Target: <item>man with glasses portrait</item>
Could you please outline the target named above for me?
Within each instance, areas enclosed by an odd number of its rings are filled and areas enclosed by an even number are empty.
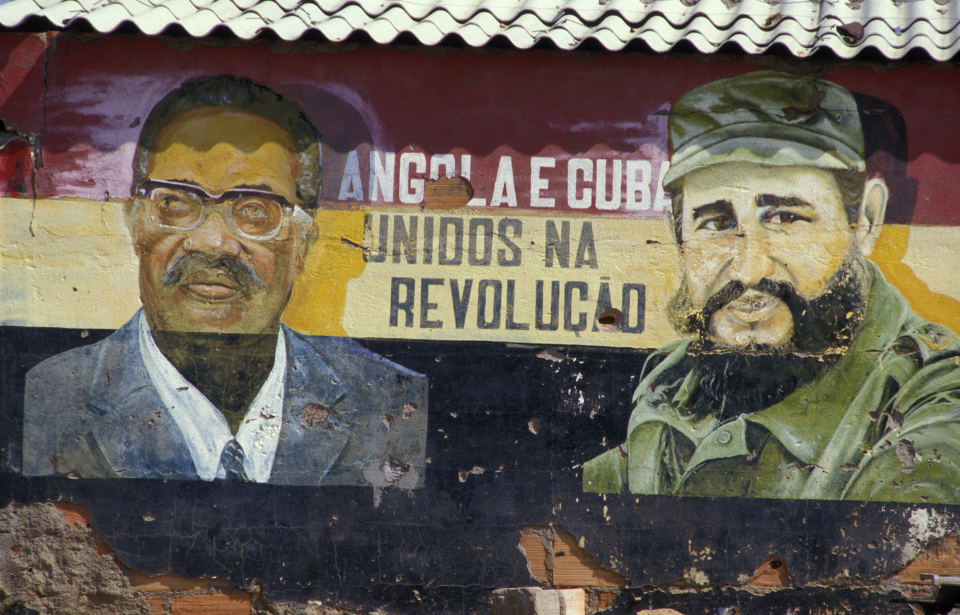
[[[251,481],[298,485],[419,485],[424,465],[427,384],[424,376],[387,361],[347,339],[304,336],[282,325],[281,318],[319,230],[313,220],[319,203],[322,174],[321,145],[317,129],[296,103],[265,87],[242,78],[223,76],[191,80],[161,99],[145,121],[134,157],[134,185],[125,212],[139,266],[140,309],[128,323],[104,341],[58,355],[33,368],[26,378],[23,474],[98,478],[117,477]]]

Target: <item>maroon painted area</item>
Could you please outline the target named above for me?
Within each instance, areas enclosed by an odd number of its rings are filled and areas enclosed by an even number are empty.
[[[868,68],[832,71],[827,78],[853,91],[871,95],[891,103],[900,110],[906,123],[910,163],[906,174],[919,182],[915,208],[910,222],[922,225],[960,225],[960,143],[960,115],[957,111],[957,103],[960,99],[960,76],[956,71],[928,66],[912,66],[908,68],[881,72]]]
[[[30,142],[32,133],[36,137],[43,129],[43,69],[47,48],[45,37],[39,35],[12,34],[0,36],[0,119],[3,123],[3,132],[0,136],[0,197],[29,197],[33,195],[34,177]]]
[[[758,69],[740,60],[694,57],[660,57],[636,53],[583,57],[545,52],[421,51],[369,47],[333,53],[272,53],[264,44],[219,49],[196,45],[186,51],[177,51],[156,40],[141,36],[114,36],[94,41],[60,37],[50,59],[43,152],[44,168],[39,171],[41,196],[76,196],[92,198],[128,195],[131,177],[130,160],[141,123],[157,99],[186,79],[224,72],[249,77],[297,100],[318,125],[325,141],[325,200],[337,201],[346,153],[361,147],[360,173],[367,190],[369,150],[404,152],[472,156],[471,181],[479,197],[490,197],[501,156],[512,156],[518,207],[529,207],[530,156],[643,159],[657,163],[666,156],[666,114],[672,102],[688,89],[705,82]],[[960,208],[954,204],[960,183],[960,119],[954,105],[960,98],[960,73],[927,66],[906,66],[882,71],[863,67],[834,70],[823,76],[856,92],[876,97],[898,108],[905,118],[909,142],[909,164],[905,173],[917,195],[912,215],[892,221],[934,225],[960,225]],[[43,99],[35,87],[7,100],[0,112],[35,119]],[[550,185],[541,195],[558,199],[555,210],[566,210],[566,164],[542,173]],[[659,216],[661,211],[599,212],[591,207],[585,214]],[[16,41],[0,36],[4,48],[16,48]]]
[[[0,197],[30,197],[33,193],[33,168],[29,145],[23,139],[15,138],[0,147]]]
[[[0,36],[0,117],[7,129],[24,134],[42,130],[43,124],[44,63],[47,49],[47,41],[45,35],[11,33]]]

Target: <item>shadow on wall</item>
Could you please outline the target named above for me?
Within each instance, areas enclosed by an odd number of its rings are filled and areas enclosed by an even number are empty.
[[[900,111],[892,104],[874,97],[855,93],[864,134],[867,174],[883,176],[890,192],[884,226],[870,259],[878,265],[886,278],[897,287],[916,312],[926,319],[943,324],[960,334],[960,302],[949,296],[935,292],[903,261],[909,248],[911,230],[910,226],[915,208],[919,181],[906,175],[909,156],[908,138],[904,119]]]

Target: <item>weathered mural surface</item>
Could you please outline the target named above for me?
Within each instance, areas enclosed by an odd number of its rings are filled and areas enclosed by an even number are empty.
[[[916,315],[900,293],[867,258],[879,239],[890,192],[883,174],[867,169],[861,109],[851,92],[827,80],[768,72],[758,72],[708,83],[685,94],[672,106],[669,126],[671,165],[663,180],[674,198],[670,216],[681,256],[682,284],[668,306],[668,315],[676,330],[694,337],[665,346],[648,360],[636,393],[625,444],[586,463],[583,485],[586,491],[678,494],[954,502],[960,461],[955,437],[960,386],[959,344],[953,331]],[[880,106],[875,112],[893,125],[892,109]]]
[[[424,465],[426,381],[422,375],[406,370],[340,338],[302,337],[279,323],[318,231],[311,215],[318,207],[322,170],[319,134],[301,109],[273,91],[245,79],[224,76],[189,81],[164,97],[146,117],[134,156],[134,180],[124,213],[139,262],[139,288],[143,308],[107,340],[54,357],[28,373],[24,405],[23,473],[30,475],[66,474],[82,478],[135,477],[237,480],[302,485],[329,484],[418,484]]]
[[[2,247],[0,301],[3,336],[3,479],[12,500],[64,497],[90,506],[121,555],[145,570],[263,579],[278,594],[407,601],[431,594],[436,607],[470,610],[479,599],[465,590],[531,583],[516,544],[524,524],[563,522],[602,562],[638,585],[701,574],[719,583],[752,552],[785,554],[799,534],[850,550],[809,549],[784,556],[799,579],[813,580],[843,570],[868,578],[902,564],[918,510],[952,524],[960,480],[960,296],[956,276],[960,147],[945,135],[960,133],[960,76],[933,68],[790,64],[773,71],[736,60],[449,53],[249,45],[229,49],[127,37],[92,40],[11,35],[0,39],[11,59],[0,74]],[[866,552],[871,531],[892,538]],[[721,564],[702,554],[727,548]]]

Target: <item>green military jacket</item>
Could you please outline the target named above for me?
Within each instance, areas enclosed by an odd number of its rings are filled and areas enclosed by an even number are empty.
[[[874,265],[870,264],[870,289],[862,325],[848,351],[818,379],[802,386],[779,403],[719,426],[717,416],[696,417],[688,410],[697,386],[693,373],[678,372],[691,340],[679,341],[657,351],[648,360],[635,395],[625,443],[585,463],[583,481],[584,492],[787,498],[836,499],[944,503],[960,503],[960,342],[954,333],[913,313],[908,303]]]

